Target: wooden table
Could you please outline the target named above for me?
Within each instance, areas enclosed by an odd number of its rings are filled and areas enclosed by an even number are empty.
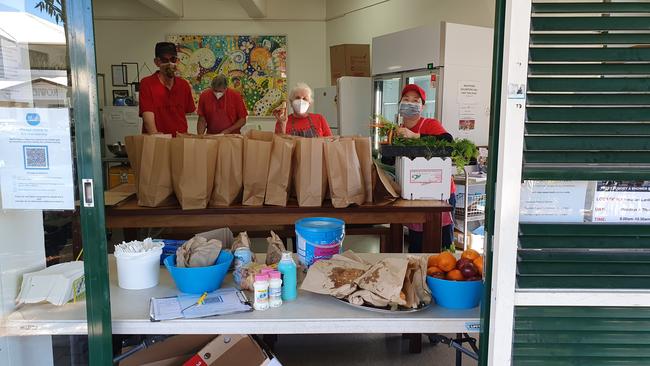
[[[423,252],[441,252],[441,213],[451,211],[451,206],[442,201],[415,201],[399,200],[381,205],[366,205],[343,208],[333,208],[329,202],[324,203],[323,207],[300,207],[291,203],[286,207],[264,206],[235,206],[194,210],[183,210],[179,207],[168,207],[150,208],[138,206],[134,196],[114,206],[107,207],[105,211],[106,227],[127,229],[161,227],[176,228],[211,227],[241,227],[267,225],[292,225],[300,218],[322,216],[338,218],[349,224],[390,224],[390,240],[381,248],[381,252],[401,253],[403,249],[403,224],[420,223],[424,224]]]

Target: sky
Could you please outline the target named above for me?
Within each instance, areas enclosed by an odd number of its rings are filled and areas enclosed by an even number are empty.
[[[55,18],[50,16],[45,12],[41,12],[39,9],[35,8],[36,4],[39,3],[39,0],[0,0],[0,11],[10,11],[27,12],[52,23],[56,24]]]

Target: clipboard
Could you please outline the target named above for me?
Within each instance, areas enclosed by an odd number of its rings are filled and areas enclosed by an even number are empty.
[[[166,320],[202,318],[216,316],[232,314],[252,311],[253,309],[245,294],[241,291],[234,288],[225,288],[216,290],[207,294],[202,303],[198,305],[198,301],[202,295],[196,294],[180,294],[176,296],[157,298],[151,298],[150,303],[150,320],[154,322]]]

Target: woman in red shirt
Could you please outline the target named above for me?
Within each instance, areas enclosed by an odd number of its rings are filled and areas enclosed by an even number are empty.
[[[402,117],[403,123],[397,131],[398,135],[407,138],[419,138],[423,136],[435,136],[436,138],[452,142],[454,138],[446,131],[438,120],[430,118],[425,118],[420,115],[422,111],[425,103],[426,97],[425,91],[416,84],[407,84],[402,91],[399,112]],[[422,224],[409,224],[409,252],[414,253],[422,251],[423,229]],[[451,212],[442,215],[442,248],[449,248],[453,243],[454,224]],[[452,214],[455,208],[456,200],[455,194],[456,188],[452,177],[451,184],[449,203],[452,207]]]
[[[297,83],[295,87],[289,92],[289,99],[293,112],[291,115],[287,116],[286,102],[272,112],[276,119],[275,133],[306,137],[323,137],[332,135],[330,128],[326,120],[322,115],[313,113],[308,113],[308,110],[313,101],[312,97],[313,93],[310,87],[304,83]]]

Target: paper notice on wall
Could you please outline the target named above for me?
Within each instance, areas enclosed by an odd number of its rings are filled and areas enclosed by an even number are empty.
[[[650,224],[650,182],[646,181],[636,182],[606,182],[600,181],[596,184],[594,197],[592,219],[593,222],[609,222]]]
[[[521,186],[520,211],[520,222],[584,222],[585,205],[588,182],[584,181],[524,181]]]
[[[459,104],[478,104],[481,91],[481,81],[462,81],[462,80],[458,82],[458,92],[457,96]]]
[[[74,195],[70,131],[69,112],[68,108],[0,108],[0,187],[3,209],[42,209],[47,210],[74,209]]]
[[[478,120],[481,109],[480,105],[476,104],[459,104],[459,109],[458,114],[459,118],[458,127],[459,133],[462,135],[469,134],[476,129],[476,124]]]

